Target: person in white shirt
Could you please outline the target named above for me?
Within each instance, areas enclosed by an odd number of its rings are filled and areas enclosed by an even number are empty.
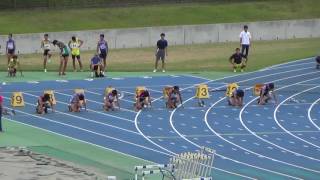
[[[246,59],[248,57],[249,49],[251,41],[251,37],[252,39],[250,32],[248,30],[248,26],[246,25],[245,24],[244,29],[240,34],[240,40],[241,52],[244,56],[245,54]],[[246,53],[243,52],[245,51]]]

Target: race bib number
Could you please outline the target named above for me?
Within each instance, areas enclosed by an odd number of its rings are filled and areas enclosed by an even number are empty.
[[[50,48],[50,44],[44,44],[44,49],[49,50]]]
[[[7,46],[8,49],[14,49],[14,44],[11,42],[12,43],[8,43]]]
[[[100,45],[100,49],[106,49],[106,47],[105,43],[101,44]]]
[[[78,44],[76,43],[72,43],[71,46],[71,48],[78,48]]]

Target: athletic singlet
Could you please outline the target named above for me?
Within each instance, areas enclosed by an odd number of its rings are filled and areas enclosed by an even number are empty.
[[[43,40],[42,42],[44,50],[50,50],[51,47],[50,40]]]
[[[80,43],[78,39],[76,41],[72,41],[70,42],[70,46],[72,49],[73,50],[78,50],[80,45]]]
[[[104,40],[100,41],[99,40],[98,44],[100,51],[106,51],[107,49],[107,45],[106,47],[107,42]]]
[[[109,93],[107,97],[109,99],[107,99],[111,104],[115,99],[115,98],[112,93]]]
[[[8,40],[7,43],[7,49],[12,50],[16,49],[15,48],[15,44],[13,40]]]
[[[170,99],[177,99],[178,97],[178,93],[174,92],[173,91],[170,95]]]
[[[265,96],[269,94],[270,90],[268,86],[269,85],[264,85],[262,89],[261,90],[261,94],[263,94]]]
[[[82,94],[78,94],[76,92],[71,98],[70,100],[70,104],[78,103],[80,101],[79,96]]]

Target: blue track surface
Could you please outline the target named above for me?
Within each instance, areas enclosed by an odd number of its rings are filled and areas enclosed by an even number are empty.
[[[214,164],[214,177],[228,179],[320,179],[320,88],[320,72],[316,70],[312,59],[306,59],[268,68],[260,71],[238,75],[217,80],[209,80],[198,77],[184,76],[174,76],[106,79],[65,81],[67,82],[48,81],[33,83],[28,82],[7,84],[1,88],[6,99],[8,105],[12,91],[23,91],[26,104],[25,108],[18,108],[14,121],[20,122],[116,151],[158,163],[167,163],[169,157],[177,153],[196,150],[203,146],[214,148],[217,152]],[[245,104],[242,108],[227,107],[224,92],[213,92],[203,108],[197,107],[197,100],[193,98],[195,91],[194,85],[200,83],[207,83],[210,88],[224,88],[227,83],[237,82],[242,88],[246,89]],[[263,106],[257,106],[256,97],[252,96],[251,87],[257,83],[275,82],[280,103],[276,107],[273,103]],[[46,89],[54,89],[56,98],[58,102],[55,113],[39,116],[34,113],[36,98]],[[184,107],[173,110],[164,109],[164,102],[162,98],[162,88],[166,85],[178,85],[183,89]],[[103,94],[104,88],[110,85],[115,87],[124,93],[121,103],[122,110],[113,112],[106,112],[102,111]],[[143,85],[149,89],[154,100],[152,109],[145,110],[138,112],[133,112],[133,94],[135,87]],[[74,88],[85,88],[88,101],[88,112],[68,113],[66,107]]]

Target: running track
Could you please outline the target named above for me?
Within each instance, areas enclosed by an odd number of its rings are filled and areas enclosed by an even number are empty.
[[[23,91],[26,106],[22,108],[16,108],[17,115],[11,120],[85,142],[102,148],[109,149],[131,156],[158,163],[167,163],[169,157],[178,153],[198,150],[202,145],[216,149],[216,155],[213,170],[215,179],[320,179],[320,83],[319,71],[315,70],[314,59],[306,59],[267,68],[259,71],[213,80],[188,75],[151,77],[94,79],[67,81],[49,81],[13,83],[1,86],[1,92],[5,97],[8,105],[12,91]],[[220,88],[225,88],[226,84],[236,82],[245,90],[245,105],[241,108],[228,107],[223,92],[213,92],[203,108],[197,107],[197,101],[194,97],[196,84],[207,83],[211,89]],[[278,105],[270,104],[263,106],[258,106],[256,102],[257,98],[252,95],[252,87],[255,83],[275,82],[279,101]],[[183,92],[184,106],[174,110],[165,110],[161,90],[166,85],[179,85]],[[36,99],[45,89],[54,89],[57,101],[56,112],[40,116],[34,113]],[[102,111],[103,94],[104,88],[111,85],[124,93],[121,103],[122,110],[113,112],[106,112]],[[153,108],[137,112],[132,109],[134,88],[141,85],[146,86],[151,92],[153,99]],[[67,105],[74,88],[85,88],[88,101],[88,112],[72,113],[67,112]]]

